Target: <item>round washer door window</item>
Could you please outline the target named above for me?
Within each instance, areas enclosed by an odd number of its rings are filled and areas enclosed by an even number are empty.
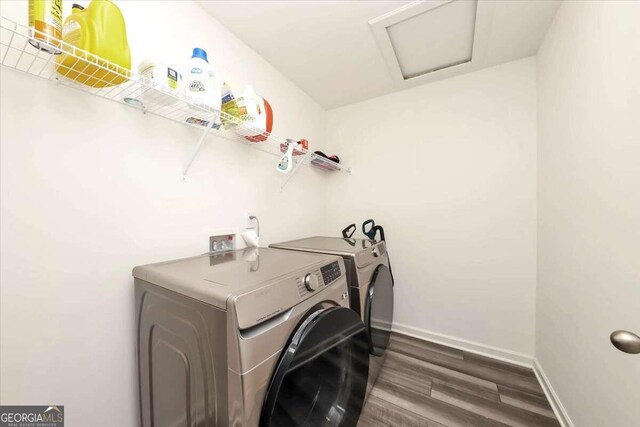
[[[288,426],[334,426],[355,427],[364,403],[368,376],[369,362],[368,339],[364,325],[357,314],[352,310],[342,307],[333,307],[316,311],[304,320],[294,334],[288,346],[283,352],[270,384],[262,411],[260,426]]]
[[[382,356],[387,348],[389,343],[393,318],[393,280],[389,268],[381,264],[375,270],[369,286],[365,306],[365,324],[368,330],[370,351],[372,355]]]

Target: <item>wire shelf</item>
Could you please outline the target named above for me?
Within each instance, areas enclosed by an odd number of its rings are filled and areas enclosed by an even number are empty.
[[[0,17],[0,55],[2,66],[13,69],[129,106],[134,109],[200,129],[204,132],[191,158],[183,170],[184,179],[203,144],[206,136],[210,134],[245,144],[269,154],[280,157],[286,151],[287,139],[250,126],[239,118],[213,108],[174,90],[165,87],[150,79],[62,41],[4,17]],[[297,147],[294,155],[295,171],[302,164],[323,170],[351,172],[348,167]],[[35,36],[39,39],[46,38],[57,54],[52,54],[32,46]]]

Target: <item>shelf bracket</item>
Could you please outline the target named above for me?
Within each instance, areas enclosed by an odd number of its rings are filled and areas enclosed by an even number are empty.
[[[186,181],[186,179],[188,172],[204,144],[206,137],[215,124],[216,115],[215,114],[210,118],[209,122],[203,131],[196,146],[188,162],[184,168],[182,176],[182,181]]]
[[[296,166],[287,177],[283,183],[281,187],[282,192],[289,181],[298,170],[305,162],[310,155],[312,151],[307,151],[307,152],[301,161],[300,160]]]

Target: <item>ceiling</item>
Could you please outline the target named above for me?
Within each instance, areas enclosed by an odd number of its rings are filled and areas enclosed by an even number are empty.
[[[389,60],[389,50],[377,40],[369,21],[383,22],[383,33],[389,19],[389,13],[398,9],[403,13],[412,8],[434,9],[433,4],[447,1],[408,2],[404,1],[198,1],[202,8],[214,17],[325,108],[330,109],[390,93],[399,90],[529,56],[535,55],[560,4],[560,0],[480,0],[477,6],[472,61],[405,80],[394,70],[395,54]],[[446,40],[433,40],[433,30],[428,38],[405,49],[399,57],[415,49],[425,49],[420,53],[424,58],[429,56],[429,49],[434,49],[434,54],[442,55]],[[419,30],[420,26],[413,25],[417,34],[430,34]],[[470,0],[453,0],[460,3]],[[413,31],[410,26],[404,33]]]

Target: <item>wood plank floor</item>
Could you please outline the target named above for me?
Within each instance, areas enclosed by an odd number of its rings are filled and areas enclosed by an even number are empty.
[[[393,334],[382,370],[363,410],[358,427],[411,426],[560,426],[532,370],[440,345],[423,341],[399,334]]]

